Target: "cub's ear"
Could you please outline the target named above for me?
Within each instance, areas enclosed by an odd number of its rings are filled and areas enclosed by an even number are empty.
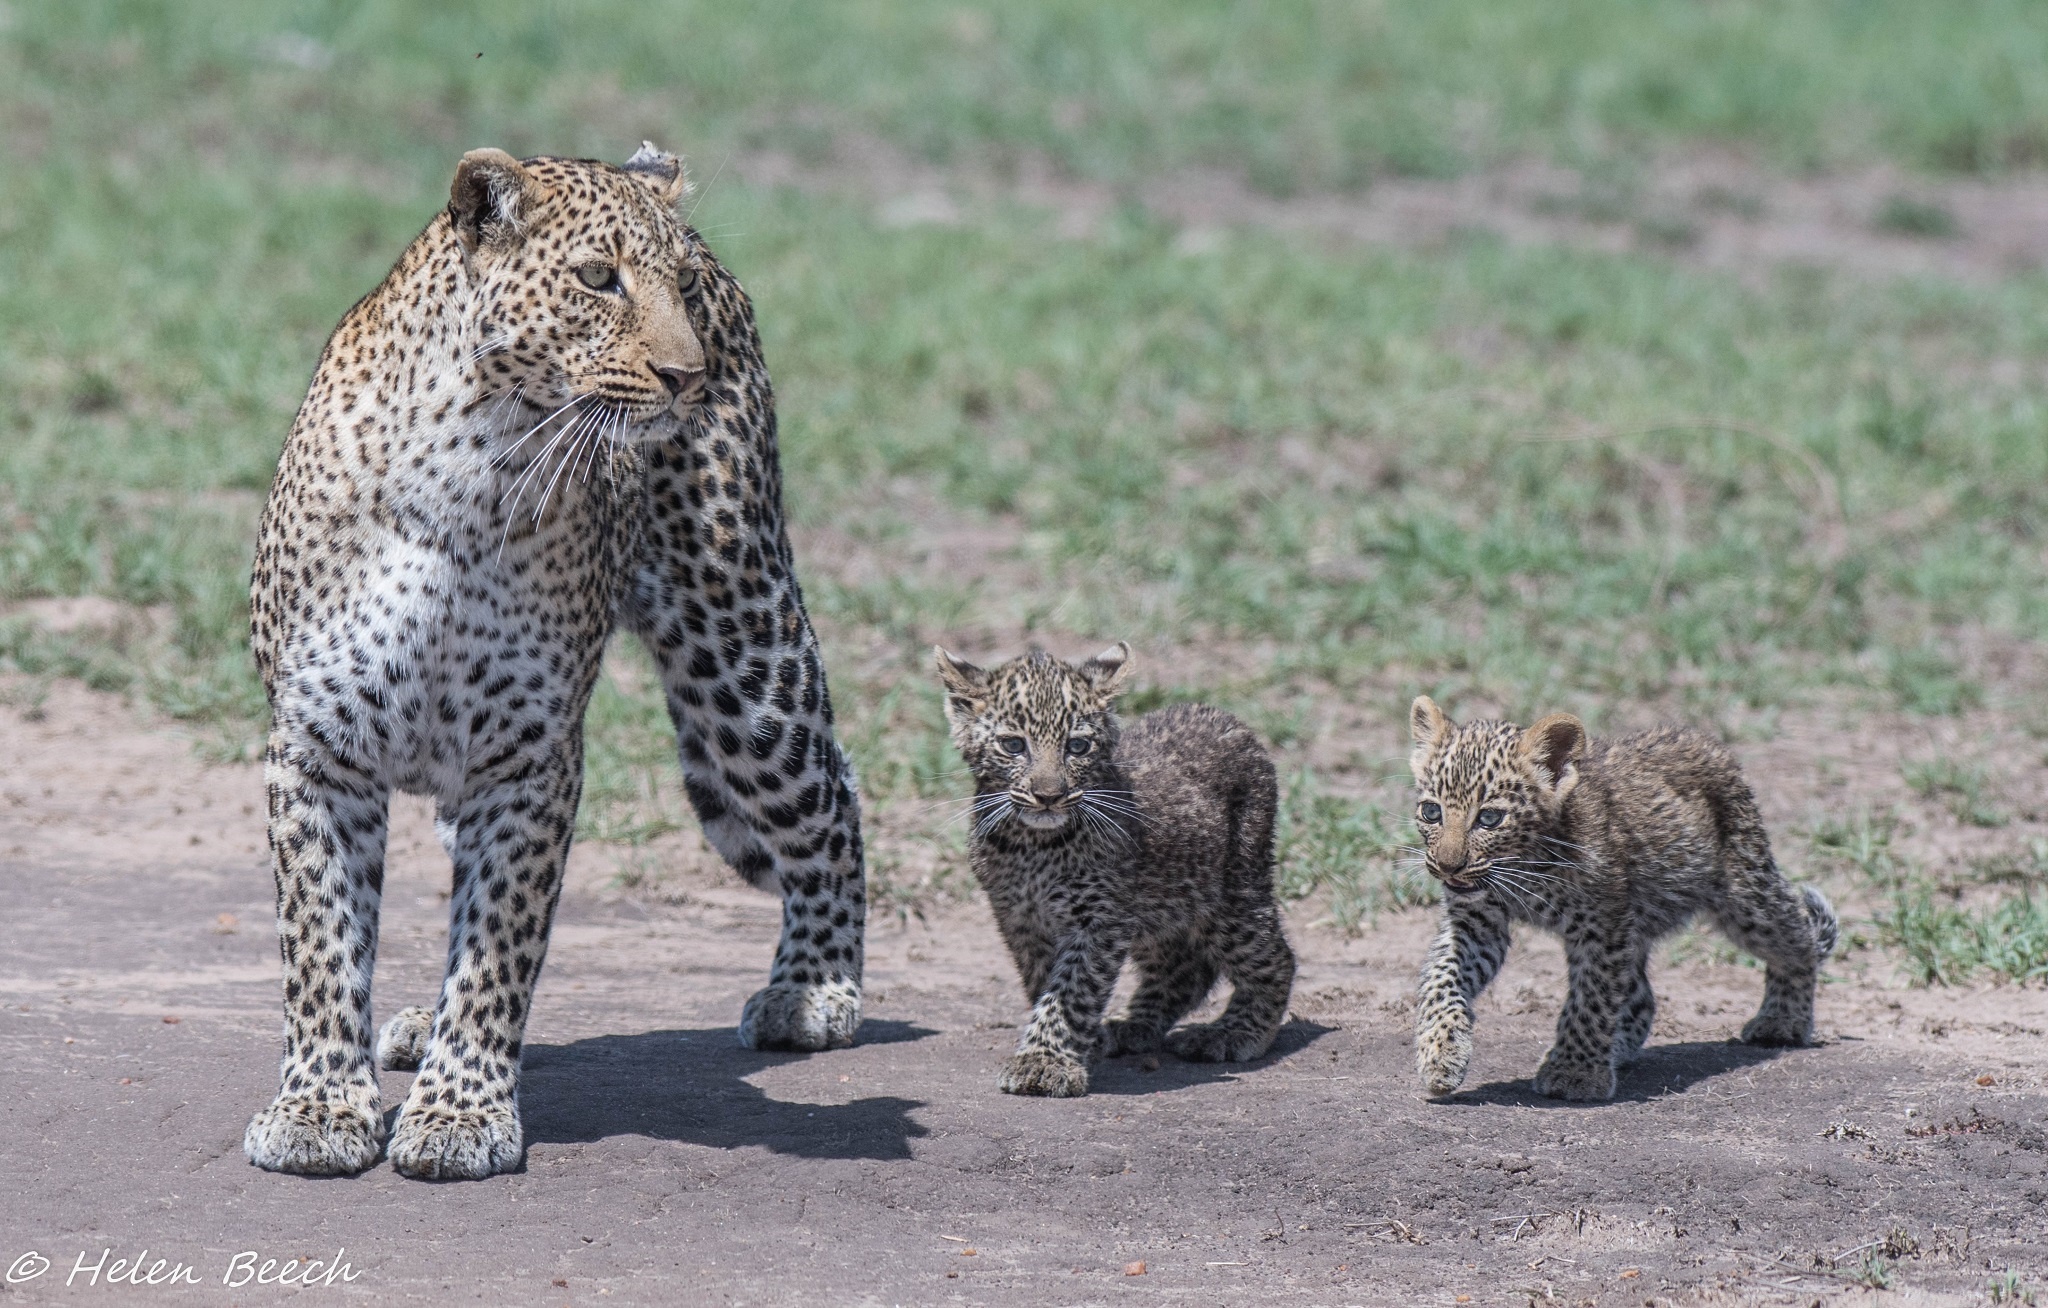
[[[1120,693],[1122,684],[1129,672],[1131,648],[1128,642],[1120,641],[1081,664],[1077,670],[1081,678],[1101,697],[1108,699]]]
[[[1423,695],[1412,701],[1410,718],[1411,733],[1415,746],[1410,757],[1411,771],[1420,782],[1427,772],[1433,752],[1453,728],[1451,722],[1430,697]]]
[[[1426,695],[1420,695],[1411,704],[1411,734],[1416,745],[1431,746],[1451,730],[1451,723],[1436,703]]]
[[[1575,716],[1560,713],[1547,716],[1523,733],[1521,748],[1524,756],[1545,773],[1556,797],[1561,798],[1577,783],[1576,761],[1582,754],[1586,744],[1586,733],[1582,723]]]
[[[935,669],[951,700],[978,701],[986,696],[988,685],[988,674],[984,669],[953,654],[942,647],[934,646]]]
[[[691,195],[693,188],[681,158],[660,149],[649,141],[643,141],[637,152],[622,166],[624,170],[656,191],[664,204],[674,210]]]
[[[462,157],[450,188],[449,214],[466,256],[474,253],[479,247],[510,242],[518,237],[526,214],[539,192],[539,185],[517,160],[500,149],[489,148],[470,151]]]

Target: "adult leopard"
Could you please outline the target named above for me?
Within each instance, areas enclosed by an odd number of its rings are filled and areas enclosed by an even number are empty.
[[[752,883],[782,892],[784,926],[767,985],[746,1003],[738,1034],[749,1046],[813,1050],[850,1044],[859,1021],[865,906],[863,853],[853,775],[833,736],[830,698],[783,522],[773,400],[748,297],[676,209],[689,188],[680,160],[646,145],[625,165],[474,150],[460,160],[448,204],[331,336],[287,440],[260,529],[252,589],[252,644],[273,712],[265,766],[286,1000],[280,1094],[250,1122],[244,1148],[255,1165],[286,1172],[345,1175],[372,1166],[386,1142],[372,1047],[371,989],[390,791],[431,794],[454,870],[446,975],[436,1008],[399,1013],[380,1042],[387,1064],[419,1068],[388,1141],[395,1169],[418,1178],[477,1178],[515,1167],[524,1152],[517,1097],[522,1037],[562,878],[582,781],[582,722],[607,639],[619,625],[636,633],[659,662],[690,799],[713,846]]]

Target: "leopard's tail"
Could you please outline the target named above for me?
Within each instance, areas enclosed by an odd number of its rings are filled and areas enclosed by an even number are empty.
[[[1801,889],[1816,945],[1816,965],[1824,964],[1834,951],[1838,943],[1839,931],[1837,917],[1829,902],[1820,890],[1810,885],[1802,885]]]

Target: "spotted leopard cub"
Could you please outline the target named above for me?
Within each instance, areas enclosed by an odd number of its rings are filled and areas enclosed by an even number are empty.
[[[1838,939],[1835,915],[1819,890],[1789,884],[1776,868],[1753,794],[1721,744],[1694,729],[1667,726],[1606,741],[1590,741],[1576,717],[1549,715],[1527,730],[1497,720],[1454,725],[1426,695],[1412,704],[1413,767],[1427,868],[1445,888],[1444,913],[1421,979],[1417,1031],[1418,1072],[1428,1095],[1448,1095],[1462,1083],[1472,1055],[1473,1003],[1505,961],[1512,922],[1528,922],[1564,938],[1570,986],[1553,1047],[1533,1079],[1537,1094],[1571,1100],[1605,1100],[1615,1093],[1616,1070],[1637,1058],[1651,1030],[1656,1006],[1646,966],[1653,944],[1704,912],[1736,944],[1767,964],[1764,1000],[1740,1037],[1750,1044],[1797,1046],[1810,1042],[1817,974]]]
[[[1121,725],[1113,707],[1129,666],[1129,646],[1123,643],[1074,666],[1037,649],[987,671],[940,649],[935,658],[954,740],[976,780],[969,855],[1034,1009],[998,1084],[1006,1093],[1066,1097],[1086,1094],[1092,1058],[1166,1048],[1194,1061],[1249,1061],[1268,1051],[1286,1012],[1296,965],[1273,896],[1273,848],[1277,793],[1273,764],[1249,727],[1226,712],[1194,704],[1170,707]],[[1220,976],[1232,981],[1232,998],[1218,1021],[1167,1033],[1208,995]],[[1137,965],[1137,987],[1124,1017],[1104,1023],[1104,1011],[1126,957]]]

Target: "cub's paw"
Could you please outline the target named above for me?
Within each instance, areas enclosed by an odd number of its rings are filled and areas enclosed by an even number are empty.
[[[1121,1019],[1106,1020],[1101,1026],[1102,1056],[1106,1058],[1153,1052],[1162,1047],[1163,1035],[1155,1025]]]
[[[1532,1082],[1532,1088],[1538,1095],[1571,1101],[1603,1101],[1613,1098],[1616,1086],[1616,1073],[1609,1064],[1564,1064],[1553,1056],[1545,1060]]]
[[[1439,1028],[1419,1032],[1417,1042],[1417,1071],[1426,1094],[1432,1097],[1448,1096],[1459,1088],[1466,1076],[1473,1050],[1473,1039],[1470,1030],[1452,1028]]]
[[[244,1150],[250,1162],[266,1170],[303,1175],[353,1175],[375,1165],[383,1151],[386,1127],[371,1091],[360,1102],[303,1095],[282,1095],[254,1116],[245,1133]]]
[[[1062,1054],[1035,1051],[1015,1055],[1006,1061],[998,1080],[999,1090],[1009,1094],[1051,1097],[1080,1097],[1087,1093],[1090,1073],[1083,1062]]]
[[[406,1104],[390,1137],[389,1155],[395,1170],[406,1176],[424,1180],[467,1180],[480,1179],[516,1168],[523,1154],[523,1134],[516,1110],[511,1104],[494,1104],[459,1110],[440,1104]]]
[[[386,1022],[380,1030],[376,1046],[376,1062],[382,1069],[397,1071],[416,1071],[424,1057],[432,1031],[433,1011],[424,1007],[414,1006],[403,1009]]]
[[[1783,1013],[1760,1013],[1746,1024],[1740,1035],[1741,1043],[1767,1047],[1802,1047],[1811,1044],[1811,1019]]]
[[[1184,1060],[1194,1062],[1247,1062],[1261,1057],[1273,1043],[1277,1031],[1260,1032],[1214,1024],[1202,1024],[1176,1030],[1165,1037],[1169,1052]]]
[[[810,1051],[851,1046],[861,1019],[861,995],[857,983],[842,980],[806,985],[779,983],[760,990],[747,1001],[738,1030],[741,1044],[751,1049]]]

